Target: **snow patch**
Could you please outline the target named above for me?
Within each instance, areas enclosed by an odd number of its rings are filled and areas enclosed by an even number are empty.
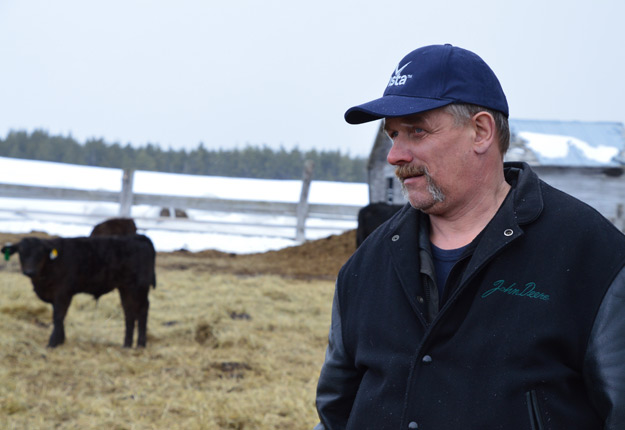
[[[602,145],[598,146],[594,146],[584,141],[574,137],[568,136],[546,134],[531,132],[519,132],[518,135],[527,142],[526,146],[540,156],[546,159],[563,159],[569,157],[577,149],[589,160],[600,163],[609,163],[619,152],[618,148]]]

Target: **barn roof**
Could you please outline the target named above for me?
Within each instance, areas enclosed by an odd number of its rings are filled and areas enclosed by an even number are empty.
[[[623,124],[618,122],[553,121],[510,119],[510,126],[513,137],[510,150],[506,156],[506,160],[519,160],[526,161],[532,164],[558,166],[623,166],[625,162],[625,130]]]

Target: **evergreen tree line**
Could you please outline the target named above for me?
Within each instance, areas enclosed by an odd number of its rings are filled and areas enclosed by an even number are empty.
[[[366,182],[366,158],[344,155],[338,151],[324,151],[310,150],[305,152],[295,148],[288,151],[283,148],[275,150],[265,146],[247,146],[243,149],[219,150],[207,150],[201,142],[195,150],[163,150],[158,146],[149,143],[143,147],[135,148],[128,144],[122,146],[118,143],[109,144],[101,139],[91,139],[82,144],[70,137],[50,136],[47,131],[37,130],[30,133],[23,131],[11,131],[3,141],[0,137],[0,156],[94,166],[200,175],[272,179],[301,179],[305,161],[311,159],[314,163],[313,179],[346,182]]]

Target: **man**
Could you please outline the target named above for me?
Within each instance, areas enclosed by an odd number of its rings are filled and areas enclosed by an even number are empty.
[[[382,98],[349,109],[344,116],[352,125],[384,118],[386,132],[394,142],[387,159],[394,166],[410,203],[366,239],[338,274],[328,346],[318,385],[317,404],[321,429],[522,430],[625,429],[625,237],[592,208],[542,182],[525,163],[502,163],[509,143],[508,104],[495,73],[475,53],[448,45],[425,46],[408,54],[396,68]]]

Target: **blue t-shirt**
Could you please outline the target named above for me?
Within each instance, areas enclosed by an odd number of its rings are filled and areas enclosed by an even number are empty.
[[[460,248],[447,250],[436,247],[434,244],[431,244],[432,255],[435,268],[437,288],[439,295],[439,301],[442,297],[446,281],[453,266],[458,261],[465,250],[470,245],[466,245]]]

